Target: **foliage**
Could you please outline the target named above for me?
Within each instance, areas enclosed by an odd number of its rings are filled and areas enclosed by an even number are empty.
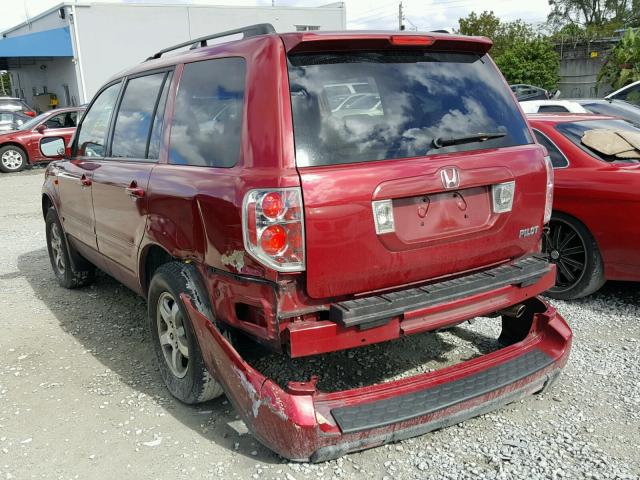
[[[567,25],[579,25],[587,29],[595,29],[594,34],[610,32],[628,25],[636,25],[640,20],[640,0],[549,0],[551,11],[547,20],[558,30]]]
[[[478,15],[474,11],[466,17],[459,19],[459,33],[467,35],[481,35],[492,39],[494,45],[491,50],[491,54],[500,69],[510,83],[528,83],[548,89],[554,89],[558,81],[559,55],[553,50],[553,45],[530,25],[519,20],[511,22],[503,22],[491,11],[485,11]]]
[[[509,83],[522,83],[535,85],[552,91],[556,86],[558,81],[559,57],[553,46],[547,39],[537,38],[529,41],[523,40],[517,41],[499,56],[495,58],[496,63]]]
[[[640,80],[640,29],[630,29],[626,31],[624,35],[609,54],[605,63],[599,73],[597,81],[599,86],[603,83],[610,83],[614,89],[618,89],[630,83]]]
[[[493,11],[484,11],[479,15],[472,11],[467,17],[459,19],[459,33],[466,35],[484,36],[489,38],[493,41],[492,56],[497,57],[516,41],[524,39],[529,40],[535,38],[536,34],[531,26],[519,20],[512,22],[503,22],[495,15]]]
[[[3,72],[5,73],[0,73],[0,95],[2,95],[6,93],[7,95],[11,95],[11,85],[10,78],[8,74],[9,73]]]

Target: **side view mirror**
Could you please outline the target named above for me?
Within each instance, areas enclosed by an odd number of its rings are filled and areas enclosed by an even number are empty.
[[[65,157],[66,150],[65,147],[65,142],[63,137],[45,137],[40,140],[40,150],[43,156],[47,158],[60,159]]]
[[[39,133],[43,133],[47,128],[48,127],[44,124],[40,124],[37,128],[36,126],[36,131]]]

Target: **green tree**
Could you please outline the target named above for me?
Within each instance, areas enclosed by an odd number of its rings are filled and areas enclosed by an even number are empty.
[[[479,35],[488,37],[494,42],[490,53],[510,83],[528,83],[548,89],[554,89],[558,81],[559,57],[550,41],[534,29],[531,25],[519,20],[511,22],[503,22],[492,12],[485,11],[479,15],[473,12],[466,17],[459,19],[459,33],[467,35]]]
[[[466,17],[459,19],[459,33],[464,35],[481,36],[485,36],[493,41],[492,56],[497,57],[516,41],[524,39],[529,40],[535,38],[536,34],[531,26],[519,20],[512,22],[503,22],[495,15],[493,11],[485,11],[478,15],[473,11]]]
[[[635,29],[629,28],[609,54],[605,63],[599,72],[597,80],[599,86],[603,83],[611,84],[614,89],[618,89],[630,83],[640,80],[640,29]]]
[[[9,74],[6,72],[0,72],[0,95],[11,95],[11,84]]]
[[[551,11],[547,19],[557,30],[566,25],[577,24],[596,32],[609,33],[618,28],[630,25],[636,25],[640,19],[640,0],[549,0]]]
[[[558,82],[559,56],[550,42],[542,37],[527,41],[526,40],[516,41],[499,56],[495,57],[496,63],[509,83],[522,83],[535,85],[550,90],[555,88]]]

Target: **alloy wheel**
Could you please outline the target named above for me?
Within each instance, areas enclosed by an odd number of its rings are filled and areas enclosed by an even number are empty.
[[[156,320],[158,332],[158,336],[165,360],[173,375],[178,378],[183,378],[187,373],[189,358],[189,352],[187,339],[183,319],[178,304],[172,295],[168,292],[163,292],[158,299]]]
[[[4,152],[0,160],[5,168],[9,170],[15,170],[19,169],[22,165],[24,160],[22,154],[18,151],[13,149],[9,149]]]
[[[544,236],[543,245],[543,250],[549,255],[549,260],[557,266],[556,285],[550,290],[556,292],[563,292],[568,290],[578,283],[582,278],[586,269],[587,251],[584,240],[576,230],[567,222],[557,219],[552,219],[549,225],[549,232]]]
[[[60,229],[56,223],[52,223],[50,233],[50,239],[51,249],[53,260],[54,265],[56,269],[59,274],[64,275],[66,267],[62,242],[63,241]]]

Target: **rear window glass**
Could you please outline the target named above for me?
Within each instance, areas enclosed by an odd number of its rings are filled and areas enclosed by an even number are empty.
[[[336,53],[290,55],[289,70],[297,164],[301,166],[328,165],[402,158],[445,153],[514,146],[532,142],[527,126],[502,78],[487,58],[472,54],[428,52],[393,52]],[[437,139],[454,139],[489,133],[499,137],[481,141],[468,141],[435,149],[433,143]]]
[[[222,58],[186,64],[178,89],[170,137],[169,163],[196,166],[221,167],[233,167],[239,159],[244,99],[245,73],[245,61],[241,58]]]
[[[556,126],[557,130],[561,132],[565,137],[569,138],[572,142],[595,158],[601,160],[610,162],[615,161],[637,163],[638,159],[624,159],[614,156],[609,156],[588,147],[582,143],[582,138],[586,131],[603,129],[614,130],[621,130],[633,132],[640,134],[640,129],[631,123],[624,120],[611,119],[609,120],[590,120],[586,121],[561,123]]]

